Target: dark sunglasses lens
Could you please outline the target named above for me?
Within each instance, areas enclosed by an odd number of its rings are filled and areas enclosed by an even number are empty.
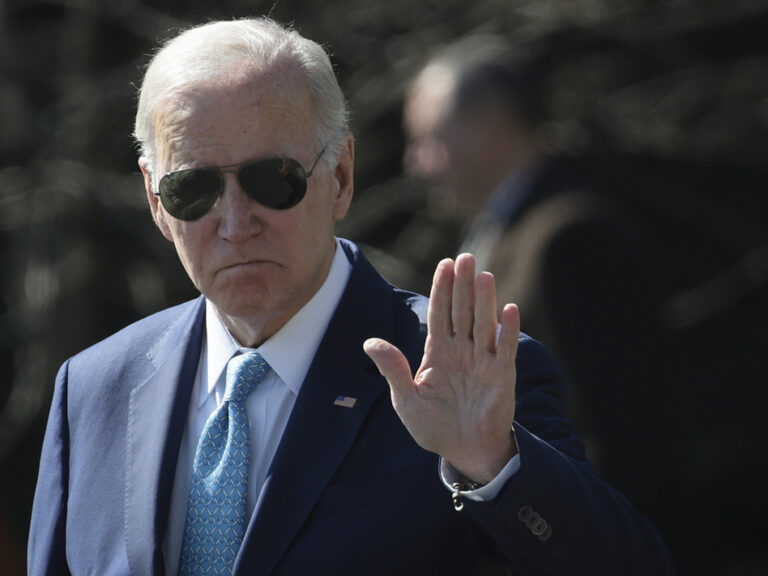
[[[261,204],[269,208],[281,210],[294,206],[302,200],[306,191],[306,176],[303,168],[297,161],[290,159],[271,159],[250,164],[242,168],[238,177],[241,185],[248,195]]]
[[[215,203],[219,196],[221,188],[221,177],[216,171],[201,169],[182,170],[168,174],[162,178],[159,184],[160,197],[164,207],[169,214],[178,219],[188,221],[195,220],[203,216]]]

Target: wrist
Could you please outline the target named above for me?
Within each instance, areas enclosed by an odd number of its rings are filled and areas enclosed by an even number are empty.
[[[476,454],[464,461],[457,462],[447,459],[460,476],[458,483],[468,486],[473,485],[480,487],[490,482],[500,473],[513,457],[519,453],[514,433],[514,429],[510,428],[507,444],[492,455],[488,455],[481,457]],[[462,487],[461,491],[466,491]],[[467,488],[471,490],[477,488]]]

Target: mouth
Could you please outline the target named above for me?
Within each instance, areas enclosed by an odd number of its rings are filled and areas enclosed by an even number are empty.
[[[238,262],[221,267],[218,272],[238,272],[252,270],[257,270],[264,267],[277,265],[276,263],[268,260],[249,260],[242,262]]]

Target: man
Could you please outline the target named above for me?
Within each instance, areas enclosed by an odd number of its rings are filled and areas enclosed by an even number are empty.
[[[407,143],[404,162],[409,172],[433,184],[435,189],[430,201],[431,211],[448,219],[461,218],[469,235],[462,247],[470,247],[481,266],[486,267],[493,249],[508,221],[531,193],[546,157],[539,128],[544,116],[544,106],[533,67],[521,61],[502,38],[488,35],[471,35],[443,48],[430,58],[412,81],[407,91],[403,114]],[[475,222],[468,231],[465,224]]]
[[[141,89],[135,132],[142,148],[140,163],[153,219],[170,242],[202,297],[145,319],[69,360],[59,373],[45,441],[30,533],[30,574],[230,574],[474,574],[509,568],[522,574],[664,574],[673,569],[654,527],[638,516],[622,496],[595,476],[565,413],[562,378],[547,351],[520,333],[517,307],[506,305],[498,327],[492,275],[475,273],[471,255],[443,261],[436,271],[431,301],[392,288],[369,265],[353,244],[334,238],[334,223],[345,216],[352,196],[354,146],[341,93],[323,48],[269,19],[210,23],[179,35],[154,56]],[[251,380],[259,380],[252,392],[240,392]]]
[[[586,185],[572,164],[549,154],[541,133],[547,119],[541,75],[534,62],[517,55],[502,37],[472,34],[437,52],[416,76],[408,90],[403,118],[408,139],[405,160],[408,170],[434,185],[432,203],[464,220],[465,237],[459,250],[474,253],[478,267],[494,273],[499,301],[519,304],[526,331],[551,349],[560,362],[568,382],[577,426],[587,433],[588,451],[605,477],[629,495],[638,509],[669,526],[674,520],[658,495],[669,485],[667,452],[657,450],[668,434],[660,425],[651,432],[644,423],[652,412],[658,424],[674,421],[663,412],[667,407],[654,400],[667,393],[670,370],[666,361],[655,290],[660,274],[653,263],[661,259],[643,228],[621,205]],[[637,458],[650,464],[641,471],[631,465]]]

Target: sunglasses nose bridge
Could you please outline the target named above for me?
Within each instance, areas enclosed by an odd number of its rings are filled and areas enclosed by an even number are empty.
[[[242,180],[242,169],[248,166],[236,165],[238,166],[226,166],[219,169],[220,182],[221,190],[218,203],[221,205],[220,209],[223,218],[227,220],[227,225],[253,227],[253,221],[260,221],[263,216],[262,210],[267,209],[254,195],[254,191],[246,189]]]
[[[238,177],[239,167],[235,166],[224,166],[216,169],[220,182],[220,195],[224,195],[227,190],[233,186],[239,187],[240,186]]]
[[[235,174],[222,175],[222,184],[224,188],[215,208],[218,214],[218,232],[219,236],[230,241],[239,241],[244,240],[258,233],[261,227],[261,217],[256,213],[260,208],[257,202],[252,199],[241,186]]]
[[[244,173],[250,168],[252,169],[255,164],[241,164],[239,165],[226,166],[219,168],[220,177],[222,184],[222,197],[227,191],[228,187],[233,186],[232,190],[237,190],[239,199],[247,201],[247,204],[242,207],[243,210],[253,210],[253,204],[261,207],[265,207],[260,197],[261,187],[256,183],[252,177],[244,177]]]
[[[247,192],[243,187],[239,178],[239,168],[235,167],[232,168],[228,167],[224,169],[219,169],[220,187],[219,201],[226,200],[232,204],[237,205],[240,210],[247,210],[247,204],[252,200]]]
[[[252,212],[255,204],[260,207],[262,205],[253,197],[253,192],[246,189],[241,178],[243,166],[228,167],[219,170],[222,188],[221,193],[221,197],[231,197],[232,204],[235,204],[242,213]]]

